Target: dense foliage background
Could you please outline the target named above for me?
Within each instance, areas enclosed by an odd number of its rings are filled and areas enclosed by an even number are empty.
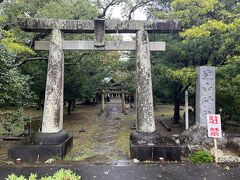
[[[17,17],[36,17],[74,19],[93,19],[99,17],[108,18],[112,7],[119,5],[123,6],[123,18],[130,19],[136,9],[143,8],[149,19],[181,19],[183,31],[175,34],[150,34],[151,41],[166,41],[168,51],[151,53],[154,97],[155,102],[174,104],[174,123],[178,123],[180,118],[179,109],[182,104],[185,90],[189,91],[192,105],[194,105],[196,67],[205,65],[216,66],[217,70],[217,112],[221,112],[225,120],[240,120],[240,115],[239,111],[240,105],[240,30],[240,4],[238,0],[156,0],[152,1],[142,0],[109,0],[105,1],[97,0],[24,0],[20,1],[13,0],[0,2],[0,92],[0,107],[19,106],[30,104],[36,104],[40,107],[44,100],[45,85],[48,53],[41,51],[33,51],[34,40],[49,39],[49,33],[26,33],[19,29],[17,22]],[[77,99],[86,102],[92,101],[103,84],[103,78],[111,77],[128,88],[129,92],[134,96],[135,88],[135,52],[125,54],[129,59],[122,61],[120,52],[109,52],[65,51],[65,82],[64,97],[69,103]],[[85,34],[66,34],[64,39],[93,40],[93,35]],[[107,39],[121,39],[121,36],[108,36]]]

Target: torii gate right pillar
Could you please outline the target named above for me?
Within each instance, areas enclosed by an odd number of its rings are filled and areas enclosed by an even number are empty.
[[[136,108],[137,114],[136,131],[133,131],[130,136],[130,154],[132,159],[137,159],[141,161],[148,160],[159,161],[159,158],[164,158],[164,160],[180,160],[181,156],[181,147],[175,144],[170,140],[166,140],[171,143],[175,145],[170,145],[161,140],[164,139],[159,134],[155,133],[155,124],[153,102],[151,70],[150,53],[148,32],[141,30],[137,31],[136,42],[137,57],[136,62],[136,80],[137,104]]]
[[[136,48],[137,52],[136,67],[136,78],[137,100],[138,98],[137,105],[137,127],[137,132],[144,133],[154,133],[155,131],[155,121],[154,116],[153,101],[152,86],[151,69],[150,56],[149,41],[148,34],[146,31],[140,30],[137,32],[136,39]]]

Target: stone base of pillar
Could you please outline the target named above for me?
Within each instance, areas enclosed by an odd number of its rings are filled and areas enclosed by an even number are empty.
[[[154,133],[141,133],[134,131],[133,131],[130,136],[130,155],[131,159],[137,159],[140,161],[181,161],[181,146],[177,145],[171,138],[163,137],[158,134]]]
[[[22,141],[8,149],[8,159],[11,161],[16,161],[16,159],[21,158],[21,162],[32,162],[30,163],[39,162],[44,162],[49,159],[54,158],[61,158],[61,159],[71,150],[73,143],[73,137],[69,135],[65,132],[63,131],[58,132],[60,133],[37,133],[31,137],[28,137]]]
[[[39,132],[34,134],[32,138],[32,140],[33,140],[35,144],[44,145],[49,145],[60,144],[64,142],[65,142],[66,138],[67,140],[69,136],[67,132],[63,131],[61,131],[57,133],[45,133]]]
[[[160,135],[156,133],[142,133],[135,131],[133,131],[130,135],[130,139],[133,144],[158,144],[160,140]]]

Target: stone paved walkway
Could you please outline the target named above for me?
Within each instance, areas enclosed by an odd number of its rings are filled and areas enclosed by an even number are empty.
[[[113,98],[106,106],[104,113],[100,116],[98,120],[99,128],[98,127],[99,132],[93,137],[97,143],[96,147],[92,148],[93,153],[102,157],[101,159],[104,160],[111,160],[113,157],[112,156],[122,157],[124,159],[128,158],[126,154],[120,153],[116,153],[116,140],[119,129],[121,125],[122,117],[121,100],[119,99]]]

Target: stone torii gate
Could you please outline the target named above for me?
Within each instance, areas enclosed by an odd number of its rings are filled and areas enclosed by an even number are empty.
[[[19,25],[22,30],[29,32],[47,32],[51,33],[51,37],[50,42],[44,41],[35,41],[35,50],[49,50],[49,56],[47,77],[46,86],[44,110],[41,135],[35,138],[40,138],[39,142],[42,144],[46,143],[45,138],[51,139],[51,135],[55,139],[57,134],[61,134],[63,127],[63,98],[64,54],[63,50],[106,50],[129,51],[136,50],[137,57],[136,62],[136,78],[137,100],[137,118],[136,122],[137,131],[131,135],[131,140],[137,142],[147,138],[151,140],[146,142],[146,144],[154,142],[155,123],[153,105],[153,103],[151,69],[150,56],[150,51],[165,51],[165,42],[149,42],[148,33],[168,33],[175,32],[180,30],[180,25],[178,21],[172,20],[135,21],[135,20],[122,21],[98,19],[92,20],[73,20],[25,18],[19,18]],[[136,41],[105,41],[104,37],[105,33],[136,33]],[[64,41],[63,33],[94,33],[95,37],[94,41]],[[64,142],[65,138],[61,141]]]
[[[121,96],[122,112],[123,114],[127,115],[125,101],[125,97],[126,91],[124,90],[119,90],[107,89],[102,91],[101,106],[101,112],[104,112],[104,95],[108,93],[112,94],[112,93],[116,94],[120,94]]]

